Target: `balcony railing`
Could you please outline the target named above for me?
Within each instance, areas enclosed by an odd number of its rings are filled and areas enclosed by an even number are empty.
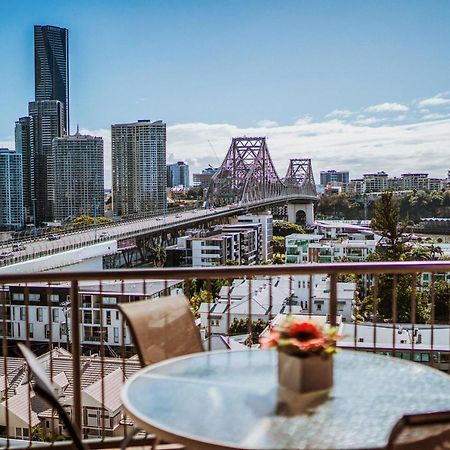
[[[85,438],[97,438],[102,442],[128,433],[132,424],[121,409],[112,410],[109,396],[118,396],[109,387],[120,379],[122,383],[139,369],[130,335],[117,307],[117,303],[163,296],[181,290],[189,297],[204,338],[221,336],[217,342],[212,338],[205,340],[205,350],[216,349],[219,340],[225,346],[232,340],[246,348],[257,345],[258,336],[287,314],[300,314],[339,327],[345,336],[339,345],[350,349],[383,353],[450,371],[450,312],[448,301],[442,301],[442,283],[449,279],[450,261],[425,262],[312,264],[261,266],[125,270],[94,272],[64,273],[2,274],[0,278],[0,333],[1,347],[0,370],[0,447],[12,447],[12,439],[22,439],[25,447],[35,440],[54,440],[64,432],[55,413],[36,406],[24,363],[17,350],[16,343],[22,341],[34,350],[46,367],[58,390],[58,394]],[[91,324],[82,322],[84,309],[91,311],[94,303],[98,306],[95,334]],[[92,301],[87,301],[83,295],[91,296]],[[84,401],[89,393],[89,404]]]

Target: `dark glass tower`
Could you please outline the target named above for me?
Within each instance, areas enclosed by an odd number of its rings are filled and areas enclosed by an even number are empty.
[[[34,29],[35,71],[35,101],[52,100],[58,100],[63,104],[64,110],[64,128],[67,134],[69,134],[69,70],[68,43],[68,29],[52,26],[46,26],[36,25]]]

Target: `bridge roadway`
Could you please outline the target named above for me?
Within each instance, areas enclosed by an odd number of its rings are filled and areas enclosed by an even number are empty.
[[[96,244],[101,242],[131,238],[151,233],[156,233],[177,227],[184,228],[191,225],[201,224],[207,220],[233,215],[245,213],[250,210],[258,209],[285,202],[299,200],[311,202],[318,199],[314,196],[285,195],[285,196],[238,204],[234,204],[210,209],[203,208],[168,214],[162,216],[139,219],[111,224],[85,230],[62,233],[59,240],[48,240],[48,236],[29,241],[22,241],[26,248],[20,251],[12,252],[12,256],[0,257],[0,267],[46,256]],[[0,248],[0,253],[10,251],[12,246]]]

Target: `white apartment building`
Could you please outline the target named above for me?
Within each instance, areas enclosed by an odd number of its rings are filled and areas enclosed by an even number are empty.
[[[166,190],[167,184],[166,148],[166,124],[161,121],[139,120],[135,123],[119,124],[111,125],[112,179],[113,209],[115,215],[122,216],[128,216],[136,214],[143,214],[164,213],[167,208]]]
[[[252,321],[256,322],[260,319],[267,322],[279,314],[314,314],[320,316],[326,316],[330,313],[329,303],[330,289],[328,276],[324,275],[316,275],[314,276],[279,276],[271,279],[267,277],[249,280],[243,279],[235,279],[231,285],[222,287],[219,296],[214,303],[202,303],[200,309],[201,328],[208,329],[210,323],[212,334],[228,334],[228,328],[234,321],[247,320],[250,312]],[[353,318],[353,310],[356,285],[352,283],[337,282],[337,311],[344,321],[351,322]]]
[[[273,233],[273,219],[272,214],[265,214],[251,215],[249,214],[247,215],[238,216],[238,223],[261,223],[261,229],[262,261],[266,262],[272,259],[273,253],[272,245]]]
[[[363,174],[364,184],[364,192],[378,192],[386,190],[388,185],[388,174],[383,171],[382,172],[372,173]]]
[[[315,259],[312,253],[311,244],[318,244],[325,236],[321,234],[299,234],[295,233],[285,237],[285,259],[286,263],[296,264],[309,263]]]
[[[412,189],[421,190],[428,190],[429,186],[428,173],[405,173],[401,174],[402,184],[402,189],[407,190],[414,190]]]
[[[442,370],[448,370],[450,363],[450,325],[436,325],[416,324],[400,323],[392,324],[376,323],[376,336],[374,342],[374,328],[373,323],[360,323],[356,324],[342,323],[339,328],[339,334],[344,338],[337,343],[338,347],[370,351],[376,348],[377,353],[388,355],[437,367]]]
[[[9,340],[20,341],[26,340],[27,332],[30,342],[39,343],[47,343],[50,337],[55,344],[66,344],[70,342],[71,330],[70,303],[70,283],[65,283],[49,286],[45,284],[34,283],[27,286],[21,285],[6,286],[0,293],[0,298],[4,298],[7,304],[6,308],[7,336]],[[175,280],[167,283],[163,281],[151,281],[141,282],[126,281],[121,283],[102,283],[101,293],[98,285],[90,285],[86,283],[80,283],[80,334],[81,344],[86,348],[98,346],[102,340],[112,351],[119,348],[123,341],[126,346],[132,346],[131,335],[125,327],[125,335],[122,335],[122,319],[117,308],[118,303],[146,299],[150,301],[154,298],[172,293],[178,293],[180,282]]]

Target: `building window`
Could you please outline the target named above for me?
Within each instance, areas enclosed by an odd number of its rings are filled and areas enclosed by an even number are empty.
[[[41,296],[42,295],[38,294],[33,293],[32,295],[30,292],[29,297],[29,301],[40,301]]]
[[[118,327],[114,327],[113,330],[113,340],[115,344],[118,344],[119,342],[119,329]]]
[[[92,297],[87,295],[86,295],[82,297],[82,303],[83,307],[91,307],[92,305]]]
[[[92,322],[92,312],[90,311],[83,311],[83,323],[86,323],[91,324]]]
[[[55,294],[51,294],[50,297],[51,302],[59,302],[59,295]]]
[[[107,325],[111,325],[111,311],[106,311],[106,323]]]
[[[28,326],[29,332],[29,336],[30,338],[34,338],[34,325],[33,323],[29,323]]]
[[[20,307],[20,319],[21,321],[25,321],[26,319],[26,311],[25,307]]]
[[[24,294],[22,293],[13,293],[12,295],[12,299],[16,301],[24,301]]]
[[[37,308],[36,311],[36,318],[37,322],[43,322],[43,309],[41,308]]]
[[[53,308],[52,311],[52,321],[54,322],[58,322],[59,320],[59,309],[57,308]]]
[[[115,297],[103,297],[103,304],[106,305],[117,304],[117,298]]]

